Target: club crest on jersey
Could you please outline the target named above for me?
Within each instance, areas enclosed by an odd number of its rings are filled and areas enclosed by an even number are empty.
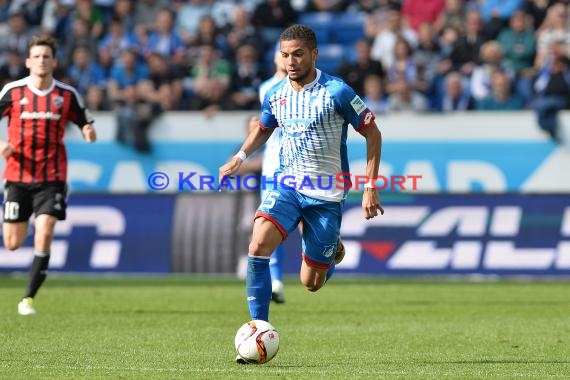
[[[285,98],[281,98],[279,101],[279,105],[282,106],[283,106],[287,103],[287,99]]]
[[[61,96],[54,96],[53,101],[53,103],[57,109],[61,108],[64,102],[64,98]]]
[[[327,247],[324,253],[323,252],[324,257],[330,258],[336,251],[335,246],[329,246],[331,247]]]
[[[366,106],[362,100],[358,95],[355,95],[355,96],[351,101],[350,103],[353,108],[357,114],[361,114],[366,108]]]

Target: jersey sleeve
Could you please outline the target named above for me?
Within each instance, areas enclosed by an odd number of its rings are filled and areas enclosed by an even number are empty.
[[[80,128],[83,128],[86,124],[90,124],[94,123],[94,118],[90,111],[86,108],[84,104],[83,99],[80,94],[75,91],[72,91],[69,120],[75,124]]]
[[[10,111],[12,105],[11,96],[12,91],[8,90],[4,88],[0,93],[0,118],[8,114]]]
[[[270,94],[266,94],[262,106],[262,112],[260,121],[260,125],[262,129],[274,128],[278,127],[278,123],[275,117],[271,106],[270,99],[271,98]]]
[[[356,94],[352,88],[344,83],[342,83],[337,89],[334,94],[334,102],[336,111],[343,116],[345,120],[351,124],[356,131],[361,131],[372,125],[375,119],[375,116],[362,99]]]

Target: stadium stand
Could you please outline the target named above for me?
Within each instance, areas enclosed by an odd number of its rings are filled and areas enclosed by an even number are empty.
[[[296,22],[310,26],[316,33],[319,47],[318,68],[337,76],[342,63],[357,63],[355,44],[364,37],[372,44],[371,56],[382,61],[385,74],[398,69],[392,66],[396,38],[402,34],[410,44],[412,63],[405,64],[405,77],[413,79],[415,83],[400,83],[428,98],[431,112],[441,112],[441,100],[446,98],[446,78],[449,74],[458,75],[470,89],[474,69],[483,65],[479,47],[498,35],[505,55],[504,62],[496,66],[511,71],[510,64],[524,58],[527,63],[522,71],[517,66],[511,92],[525,99],[525,109],[532,109],[543,94],[533,86],[540,70],[551,66],[545,63],[550,59],[552,47],[558,43],[556,36],[564,39],[565,48],[570,51],[570,27],[567,21],[568,3],[559,1],[538,2],[531,0],[512,2],[525,17],[524,35],[516,28],[509,28],[508,17],[517,14],[514,9],[497,21],[489,15],[487,3],[473,0],[451,1],[433,8],[429,28],[409,28],[411,0],[341,1],[342,9],[317,10],[310,1],[270,1],[253,0],[217,1],[210,0],[144,1],[122,0],[44,0],[29,2],[18,0],[3,1],[0,26],[0,72],[8,73],[0,79],[5,83],[13,78],[13,73],[21,72],[25,56],[25,42],[31,33],[42,31],[52,33],[59,41],[61,66],[57,78],[80,88],[84,96],[96,94],[94,104],[97,110],[116,110],[120,108],[108,95],[111,73],[119,71],[122,64],[118,50],[135,51],[142,72],[148,72],[149,58],[156,53],[164,55],[169,66],[168,82],[183,89],[179,102],[171,108],[177,110],[225,110],[225,103],[215,100],[227,98],[227,94],[199,94],[208,98],[199,102],[196,76],[203,46],[215,47],[207,64],[231,73],[236,66],[236,49],[243,45],[252,45],[256,50],[261,71],[268,75],[272,72],[274,41],[286,26]],[[90,82],[88,73],[76,68],[69,74],[74,50],[89,47],[91,54],[89,61],[104,74]],[[213,75],[219,77],[217,88],[228,88],[227,78],[218,69]],[[399,73],[384,78],[387,98],[391,96],[392,81]],[[134,87],[154,81],[147,74],[132,82]],[[524,57],[512,56],[513,52],[522,51],[518,44],[524,44]],[[175,18],[171,23],[162,11],[167,8]],[[566,89],[564,109],[568,109],[570,90]],[[78,32],[79,25],[86,29],[83,34]],[[209,18],[210,22],[201,22],[201,18]],[[18,68],[18,53],[21,61]]]

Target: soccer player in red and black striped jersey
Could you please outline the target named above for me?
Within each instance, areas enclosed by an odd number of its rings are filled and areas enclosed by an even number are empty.
[[[0,140],[0,152],[6,159],[4,174],[4,209],[3,237],[5,247],[9,250],[16,250],[22,245],[27,235],[28,223],[33,212],[35,216],[34,257],[30,271],[29,283],[24,297],[18,305],[18,312],[22,315],[31,315],[36,313],[32,303],[34,297],[46,277],[54,228],[57,221],[66,218],[67,164],[66,150],[63,140],[66,123],[71,122],[80,127],[85,140],[90,143],[96,141],[96,131],[92,124],[94,120],[84,105],[82,98],[75,89],[54,79],[53,72],[57,63],[55,58],[57,48],[55,40],[50,36],[35,36],[30,40],[26,65],[29,70],[29,77],[6,84],[0,93],[0,116],[8,116],[8,141]]]

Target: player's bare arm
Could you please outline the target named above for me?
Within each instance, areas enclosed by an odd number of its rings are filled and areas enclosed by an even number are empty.
[[[273,132],[274,128],[265,129],[259,128],[255,128],[248,136],[241,148],[239,153],[243,152],[247,156],[259,149],[269,138]],[[227,163],[220,167],[219,172],[219,177],[220,183],[227,177],[231,176],[236,173],[237,173],[243,161],[238,155],[234,155]]]
[[[97,137],[95,127],[91,124],[87,124],[82,127],[82,133],[84,138],[88,143],[92,143],[96,141]]]
[[[2,140],[0,140],[0,154],[5,158],[13,154],[14,150],[10,143],[6,141]]]
[[[370,178],[377,178],[381,156],[382,137],[379,129],[374,122],[371,125],[360,132],[366,139],[367,153],[367,162],[366,175]],[[362,206],[366,219],[370,219],[378,216],[378,210],[382,214],[384,214],[384,210],[381,205],[379,196],[375,188],[366,187],[363,193]]]

